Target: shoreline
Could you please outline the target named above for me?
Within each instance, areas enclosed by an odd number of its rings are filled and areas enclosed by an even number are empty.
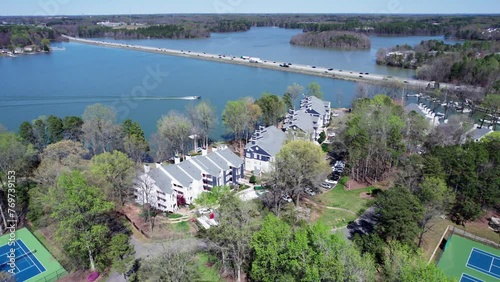
[[[196,52],[184,50],[180,50],[125,44],[77,38],[64,35],[62,36],[72,42],[112,48],[123,49],[153,53],[182,57],[203,60],[268,69],[302,74],[357,82],[364,82],[374,84],[398,83],[404,85],[406,89],[421,91],[426,91],[427,84],[431,84],[434,82],[408,78],[404,78],[387,75],[372,74],[356,71],[333,69],[331,70],[327,68],[319,66],[315,67],[297,64],[293,64],[286,67],[281,67],[280,64],[285,64],[289,62],[280,62],[276,61],[259,59],[259,62],[251,62],[248,58],[244,59],[240,57],[211,54],[203,52]],[[470,86],[458,86],[447,83],[440,83],[440,89],[453,89],[457,90],[466,88],[471,91],[481,91],[481,88]]]

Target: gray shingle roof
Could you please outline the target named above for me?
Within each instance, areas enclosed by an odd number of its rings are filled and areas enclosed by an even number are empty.
[[[275,126],[271,126],[264,129],[263,133],[262,131],[259,139],[255,140],[255,144],[249,142],[245,147],[245,149],[249,149],[254,146],[257,146],[261,148],[265,151],[271,156],[275,156],[280,150],[286,138],[286,134]]]
[[[188,161],[190,161],[195,163],[198,165],[204,170],[208,173],[213,176],[218,176],[220,171],[219,172],[219,168],[211,162],[204,156],[198,156],[196,157],[195,157]]]
[[[160,169],[152,169],[148,174],[149,177],[154,180],[156,186],[160,189],[165,193],[167,194],[171,194],[174,192],[171,188],[171,182],[172,180]]]
[[[178,163],[178,167],[188,174],[191,178],[196,179],[200,179],[201,177],[202,171],[192,163],[188,161],[184,161],[179,164]]]
[[[470,135],[473,140],[477,140],[480,139],[486,135],[492,132],[492,130],[486,127],[481,127],[483,128],[475,128],[470,134]]]
[[[219,150],[214,153],[221,155],[219,156],[221,156],[226,160],[230,162],[230,164],[234,167],[239,167],[244,161],[229,149],[227,148],[225,149]]]
[[[310,96],[304,99],[309,99],[309,103],[308,104],[312,110],[313,110],[321,115],[325,115],[326,114],[326,110],[325,106],[327,102],[324,101],[314,96]]]
[[[306,113],[303,109],[295,111],[293,118],[292,123],[285,126],[285,128],[288,128],[294,126],[294,125],[303,131],[307,133],[312,132],[314,131],[313,122],[313,117],[307,113]]]
[[[185,187],[189,187],[193,180],[190,176],[181,170],[178,166],[179,165],[163,165],[163,167],[175,180],[179,181],[180,184]]]

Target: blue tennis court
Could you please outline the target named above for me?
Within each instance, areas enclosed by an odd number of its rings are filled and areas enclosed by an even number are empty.
[[[478,271],[482,272],[486,274],[500,279],[500,257],[490,253],[481,250],[476,248],[473,248],[467,262],[467,266]]]
[[[45,271],[46,270],[43,266],[38,260],[35,255],[36,250],[29,250],[26,246],[21,239],[15,240],[15,246],[10,246],[6,244],[0,247],[0,271],[8,272],[14,265],[14,276],[18,282],[25,281]],[[7,255],[11,255],[11,248],[15,248],[15,262],[12,266],[10,263],[10,259]]]
[[[464,273],[463,273],[461,277],[460,282],[483,282],[483,281],[479,279]]]

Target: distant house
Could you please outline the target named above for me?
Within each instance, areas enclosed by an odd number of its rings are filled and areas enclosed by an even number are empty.
[[[467,138],[475,142],[479,142],[482,139],[489,134],[493,132],[493,130],[487,127],[479,127],[478,125],[474,125],[473,129],[472,129],[466,133]]]
[[[309,96],[302,99],[301,101],[299,110],[290,110],[284,121],[283,129],[286,131],[290,131],[294,134],[299,131],[305,134],[310,140],[317,141],[321,132],[322,132],[325,126],[329,123],[331,115],[330,102],[322,100],[313,96]]]
[[[286,139],[286,134],[275,126],[271,126],[266,128],[260,127],[255,132],[245,147],[245,169],[249,171],[258,172],[269,172],[271,169],[271,162],[273,162],[276,155],[280,150]]]
[[[23,50],[24,52],[28,52],[30,53],[35,51],[35,50],[34,46],[27,46],[26,47],[25,46]]]
[[[14,49],[14,54],[19,54],[23,53],[23,49],[19,47],[18,47]]]
[[[202,156],[188,157],[182,162],[177,158],[174,164],[168,165],[157,163],[155,169],[145,165],[145,174],[139,177],[135,189],[136,202],[140,204],[145,203],[146,200],[157,209],[171,212],[177,209],[180,202],[190,204],[205,190],[210,190],[215,186],[234,184],[238,184],[244,173],[244,161],[226,147],[220,147],[207,154],[207,150],[203,150]],[[154,193],[145,193],[147,189],[152,189]],[[148,198],[145,194],[151,194],[154,195]]]

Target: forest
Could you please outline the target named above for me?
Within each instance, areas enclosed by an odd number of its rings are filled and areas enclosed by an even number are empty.
[[[351,32],[327,31],[321,32],[307,32],[296,35],[292,37],[290,43],[294,45],[328,48],[357,49],[369,49],[371,45],[369,37],[363,34]]]
[[[262,15],[254,14],[236,15],[185,14],[181,15],[118,15],[85,17],[80,16],[49,18],[45,17],[0,17],[3,20],[16,23],[37,24],[44,23],[64,34],[73,36],[77,35],[79,26],[94,27],[97,22],[106,21],[144,24],[148,26],[157,25],[172,25],[191,26],[198,31],[193,33],[204,37],[200,30],[207,30],[211,32],[226,32],[245,31],[254,26],[259,27],[274,26],[284,28],[301,29],[306,32],[311,31],[317,32],[328,31],[349,31],[367,34],[392,35],[444,35],[451,38],[470,40],[490,40],[500,38],[500,30],[494,28],[499,26],[500,20],[498,16],[482,15],[441,16],[437,15],[393,15],[389,16],[369,15],[362,15],[302,14],[298,15],[284,14],[270,14]]]
[[[39,27],[18,25],[0,25],[0,47],[11,49],[18,47],[24,47],[33,45],[37,46],[42,50],[49,51],[50,41],[62,40],[59,33],[51,29],[43,27]]]
[[[447,44],[440,40],[426,40],[415,46],[404,45],[391,48],[386,48],[378,50],[376,60],[377,64],[383,64],[397,67],[412,68],[417,69],[417,77],[424,80],[467,84],[485,87],[489,91],[496,91],[500,90],[500,67],[499,69],[500,56],[496,53],[500,52],[500,45],[498,41],[466,41],[463,43],[451,44]]]

